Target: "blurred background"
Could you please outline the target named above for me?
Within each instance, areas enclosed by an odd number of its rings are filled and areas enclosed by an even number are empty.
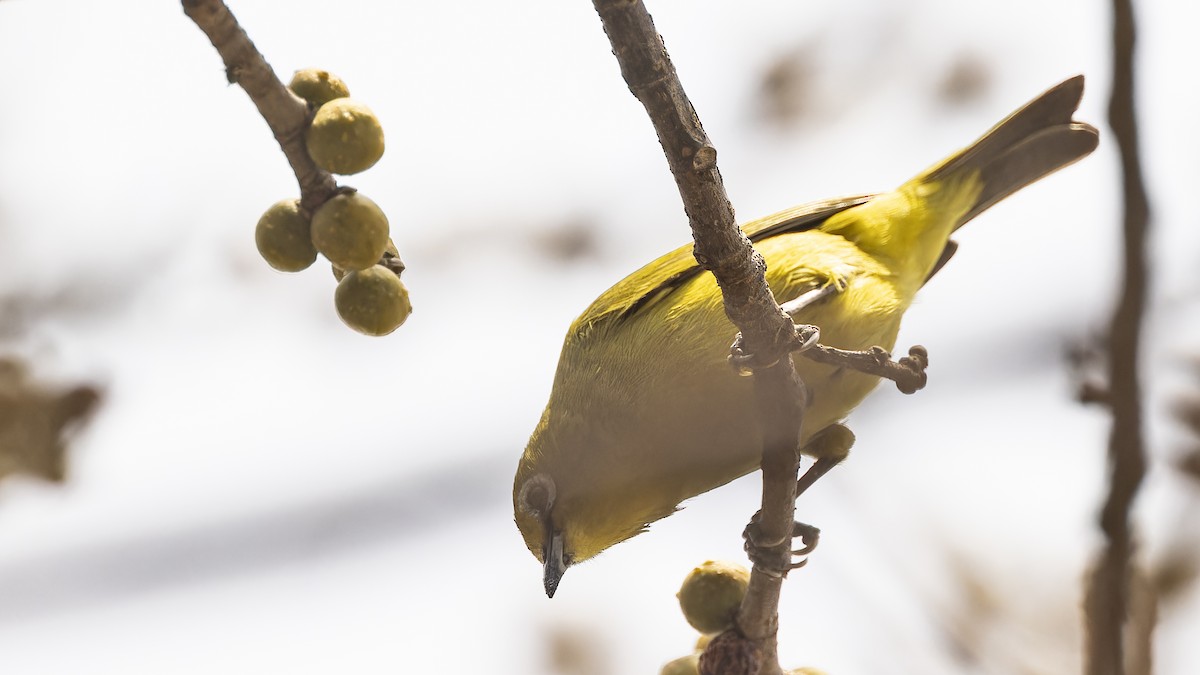
[[[590,675],[653,673],[695,642],[673,596],[684,576],[706,558],[742,560],[740,532],[759,501],[757,474],[695,499],[681,512],[566,576],[555,600],[544,598],[539,569],[511,521],[511,473],[546,400],[565,327],[606,286],[689,236],[677,193],[645,113],[626,89],[590,2],[230,2],[231,8],[284,81],[303,66],[332,70],[382,118],[389,150],[374,169],[346,179],[388,212],[416,312],[398,332],[381,340],[352,333],[336,318],[327,266],[284,276],[258,259],[252,230],[265,207],[298,192],[270,131],[177,2],[0,2],[0,72],[7,94],[0,108],[0,356],[21,361],[48,390],[94,387],[101,402],[71,441],[63,485],[13,475],[0,483],[0,667],[7,673],[486,673]],[[1119,186],[1114,144],[1104,137],[1110,66],[1108,4],[1081,1],[981,3],[930,0],[811,3],[658,0],[649,7],[709,134],[741,221],[805,201],[890,188],[976,137],[1020,104],[1071,74],[1086,73],[1088,89],[1078,117],[1102,128],[1096,154],[999,205],[961,232],[959,253],[910,310],[898,345],[926,344],[932,357],[929,388],[909,398],[883,386],[850,419],[859,439],[850,459],[801,501],[797,517],[823,528],[821,550],[783,588],[780,643],[785,667],[815,666],[834,674],[891,672],[1052,674],[1081,671],[1082,578],[1100,541],[1093,521],[1104,492],[1108,415],[1077,403],[1064,352],[1107,324],[1119,277]],[[1199,59],[1190,3],[1142,3],[1138,101],[1147,180],[1153,202],[1152,292],[1143,362],[1152,470],[1137,505],[1141,560],[1161,594],[1154,655],[1159,674],[1200,673],[1200,594],[1192,583],[1200,549],[1200,492],[1176,462],[1198,443],[1171,413],[1200,392],[1200,238],[1192,191],[1200,174],[1200,94],[1187,69]]]

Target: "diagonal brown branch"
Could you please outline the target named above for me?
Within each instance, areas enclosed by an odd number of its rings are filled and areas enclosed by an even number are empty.
[[[593,0],[630,91],[642,102],[656,130],[684,204],[695,242],[694,254],[698,262],[713,273],[722,292],[726,313],[742,333],[743,344],[763,362],[776,364],[756,371],[754,389],[764,440],[762,465],[763,497],[759,527],[764,541],[781,542],[767,557],[779,569],[787,568],[793,523],[799,435],[804,396],[789,353],[796,331],[790,318],[779,308],[765,281],[765,262],[738,227],[716,164],[716,151],[704,131],[642,0]],[[780,674],[776,645],[777,610],[782,578],[764,573],[756,565],[738,623],[741,634],[753,641],[763,657],[762,675]]]
[[[337,185],[332,175],[316,166],[308,155],[304,139],[309,113],[306,102],[291,93],[279,79],[222,0],[181,0],[184,11],[207,36],[224,61],[228,80],[241,86],[251,99],[275,136],[295,175],[300,188],[302,206],[310,213],[336,193]]]
[[[1087,594],[1087,672],[1091,675],[1122,675],[1125,671],[1125,628],[1130,609],[1131,563],[1135,544],[1128,515],[1145,473],[1146,461],[1142,435],[1140,385],[1137,365],[1147,283],[1146,244],[1149,210],[1139,159],[1135,110],[1133,56],[1135,33],[1132,0],[1113,0],[1113,84],[1108,117],[1118,145],[1122,168],[1124,205],[1124,280],[1109,332],[1109,396],[1107,400],[1113,415],[1109,446],[1110,489],[1099,522],[1105,537],[1104,549],[1093,570]]]

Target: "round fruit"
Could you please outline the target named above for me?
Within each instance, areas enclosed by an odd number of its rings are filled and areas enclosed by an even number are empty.
[[[735,563],[708,561],[692,571],[685,579],[677,596],[684,615],[689,624],[702,633],[719,633],[732,627],[736,615],[747,590],[750,574],[746,568]]]
[[[314,106],[318,107],[333,99],[348,97],[349,93],[347,85],[338,77],[324,70],[316,69],[304,69],[296,71],[288,87],[293,93],[307,101]]]
[[[357,192],[340,194],[328,200],[317,209],[312,218],[311,239],[317,250],[335,266],[345,271],[366,269],[379,262],[389,243],[389,223],[383,211],[370,199]]]
[[[399,258],[399,253],[393,241],[389,238],[386,250],[383,256],[385,263],[389,257],[394,258]],[[348,273],[335,265],[331,265],[331,270],[335,280],[339,281]]]
[[[358,173],[373,166],[380,158],[384,151],[383,131],[378,119],[366,105],[349,98],[338,98],[321,105],[306,133],[307,148],[310,156],[319,167],[332,173],[345,175]]]
[[[660,675],[699,675],[699,654],[691,654],[673,660],[664,665],[660,671]]]
[[[272,268],[285,272],[297,272],[307,268],[315,261],[317,252],[312,240],[310,219],[300,208],[300,200],[281,200],[267,209],[257,223],[255,234],[256,245],[261,255]]]
[[[412,311],[408,291],[398,277],[385,267],[378,265],[365,270],[353,271],[345,275],[339,283],[335,292],[335,303],[338,314],[349,327],[366,335],[379,336],[389,334],[404,323]]]

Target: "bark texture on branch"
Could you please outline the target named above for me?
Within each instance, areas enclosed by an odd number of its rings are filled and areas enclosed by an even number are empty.
[[[759,527],[764,541],[779,542],[765,558],[778,569],[785,569],[790,560],[800,428],[805,392],[795,373],[790,354],[796,331],[790,318],[779,307],[766,284],[764,261],[738,227],[716,163],[717,152],[705,133],[644,4],[639,0],[593,0],[630,90],[644,106],[654,126],[683,201],[695,243],[694,253],[698,262],[713,273],[722,292],[726,313],[741,332],[744,346],[762,362],[776,365],[755,370],[755,396],[763,432],[763,499]],[[776,645],[777,614],[781,577],[762,572],[756,565],[738,623],[741,634],[752,642],[762,658],[760,674],[780,674]],[[725,675],[755,675],[729,672]]]
[[[308,154],[304,136],[310,114],[306,102],[293,94],[280,80],[222,0],[182,0],[183,11],[204,32],[223,60],[228,81],[237,84],[246,92],[270,128],[289,163],[300,187],[302,207],[311,213],[328,199],[336,194],[337,184],[332,175],[316,166]]]

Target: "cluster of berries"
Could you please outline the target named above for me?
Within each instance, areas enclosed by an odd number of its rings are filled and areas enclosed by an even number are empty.
[[[297,272],[308,268],[320,253],[331,263],[338,285],[334,295],[336,309],[343,322],[358,332],[376,336],[390,334],[408,318],[412,310],[408,292],[397,274],[402,270],[386,216],[375,202],[347,187],[309,214],[297,198],[276,202],[261,217],[256,228],[256,244],[261,255],[271,267],[284,272]],[[316,165],[332,174],[354,175],[373,166],[384,153],[383,131],[378,119],[367,106],[349,97],[349,90],[341,79],[323,70],[310,69],[297,72],[288,87],[316,110],[305,136],[308,153]]]

